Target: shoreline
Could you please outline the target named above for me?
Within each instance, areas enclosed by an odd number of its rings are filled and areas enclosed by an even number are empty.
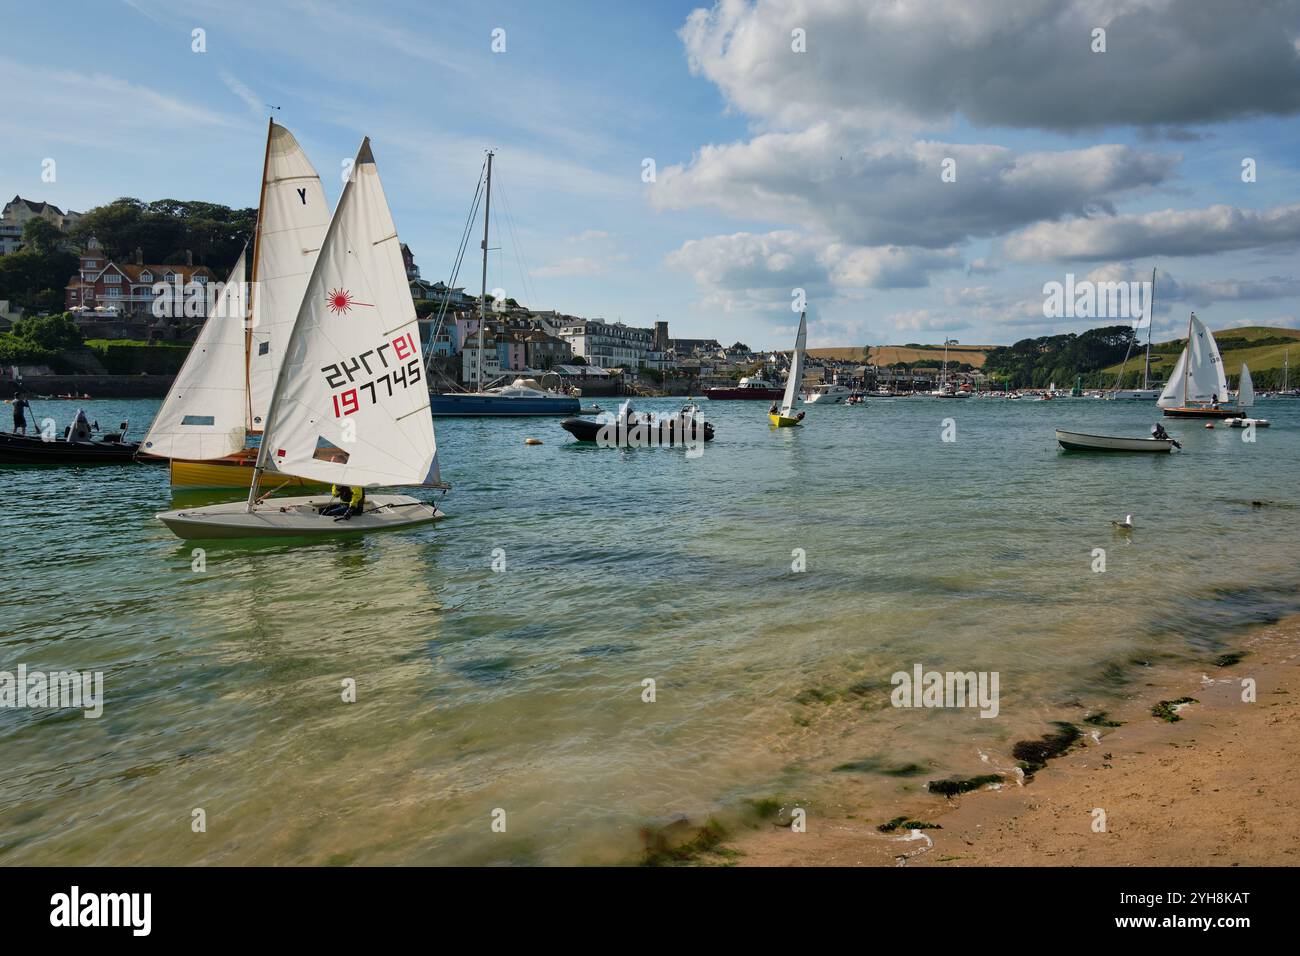
[[[743,866],[1184,866],[1295,865],[1300,861],[1300,618],[1298,614],[1251,630],[1232,643],[1241,659],[1221,667],[1212,663],[1157,668],[1107,717],[1120,727],[1079,726],[1082,739],[1023,782],[1005,772],[1002,783],[957,796],[909,795],[882,807],[834,806],[808,809],[806,833],[767,821],[729,834],[720,842],[728,862]],[[1179,720],[1170,722],[1151,714],[1157,704],[1193,697],[1195,702],[1173,708]],[[1253,704],[1242,701],[1246,679],[1255,681]],[[900,818],[906,822],[892,833],[881,832],[878,826]],[[912,820],[935,826],[924,829],[906,827]]]

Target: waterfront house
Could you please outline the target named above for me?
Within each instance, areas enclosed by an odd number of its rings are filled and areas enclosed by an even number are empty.
[[[559,335],[567,341],[572,349],[573,355],[583,357],[589,365],[607,369],[628,366],[634,368],[643,366],[653,343],[653,331],[649,329],[629,327],[620,322],[610,323],[600,319],[589,319],[567,323],[560,328]]]

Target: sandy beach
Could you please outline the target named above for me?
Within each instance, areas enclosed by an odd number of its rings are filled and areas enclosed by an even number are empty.
[[[1300,616],[1248,632],[1236,646],[1241,661],[1221,666],[1156,670],[1108,718],[1120,727],[1082,727],[1083,740],[1022,784],[1013,772],[999,785],[951,798],[920,793],[886,812],[853,807],[850,797],[834,808],[809,809],[806,833],[767,822],[738,834],[726,843],[738,865],[911,866],[1174,866],[1298,865],[1300,859],[1300,668]],[[1176,709],[1178,721],[1167,721],[1151,714],[1158,702],[1194,698]],[[891,833],[881,833],[877,827],[901,815],[907,820]],[[908,828],[910,821],[938,825],[932,829]],[[1251,680],[1255,686],[1255,701],[1245,702]]]

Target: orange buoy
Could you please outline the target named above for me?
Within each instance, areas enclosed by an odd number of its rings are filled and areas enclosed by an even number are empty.
[[[526,438],[524,442],[527,445],[541,445],[543,444],[542,440],[535,438]]]
[[[1213,429],[1214,427],[1213,423],[1211,422],[1207,422],[1205,426],[1208,429]]]

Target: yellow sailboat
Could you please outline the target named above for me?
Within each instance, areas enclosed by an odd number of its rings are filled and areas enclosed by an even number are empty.
[[[140,454],[169,459],[172,486],[194,488],[249,488],[266,413],[288,339],[329,223],[329,211],[318,174],[291,133],[272,120],[269,124],[256,230],[252,247],[251,283],[245,285],[245,256],[241,254],[143,442]],[[284,475],[279,480],[291,487],[319,487],[319,483]]]
[[[805,415],[802,411],[795,413],[794,408],[802,382],[806,341],[806,313],[801,313],[801,317],[785,391],[781,406],[774,411],[769,409],[768,418],[773,427],[791,427],[800,425]]]

